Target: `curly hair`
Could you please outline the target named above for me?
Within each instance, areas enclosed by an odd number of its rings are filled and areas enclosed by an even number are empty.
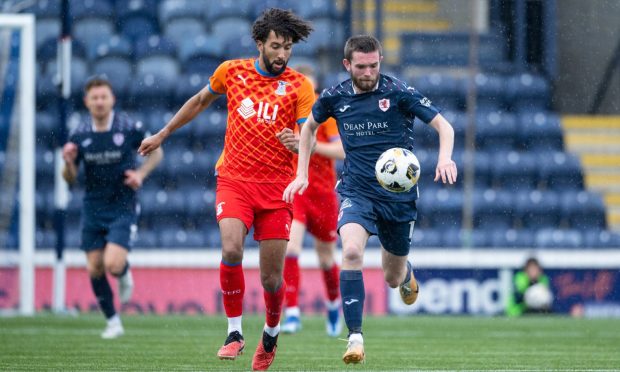
[[[311,24],[296,15],[291,11],[277,8],[269,8],[263,12],[259,18],[254,23],[252,29],[252,37],[256,42],[260,41],[265,42],[269,35],[270,31],[274,31],[277,36],[282,36],[285,38],[290,38],[294,44],[301,40],[305,40],[313,30]]]

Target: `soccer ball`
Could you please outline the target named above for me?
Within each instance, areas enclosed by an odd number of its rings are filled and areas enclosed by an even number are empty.
[[[418,181],[420,174],[420,165],[416,156],[409,150],[402,148],[391,148],[382,153],[378,159],[375,166],[375,174],[378,181],[381,186],[388,191],[397,193],[409,191]]]
[[[526,290],[524,294],[524,301],[527,307],[531,309],[539,310],[546,309],[550,308],[553,300],[553,296],[549,288],[542,284],[538,283],[533,285]]]

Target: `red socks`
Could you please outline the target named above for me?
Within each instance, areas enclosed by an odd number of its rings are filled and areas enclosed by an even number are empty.
[[[241,316],[243,311],[243,300],[245,285],[244,275],[241,263],[233,266],[220,262],[220,283],[222,292],[224,308],[228,318]]]
[[[329,301],[335,301],[339,296],[339,267],[335,262],[332,267],[328,269],[322,271],[323,273],[323,277],[326,289],[327,297]]]
[[[300,271],[297,256],[287,256],[285,259],[284,271],[283,273],[284,279],[286,283],[286,291],[285,298],[287,307],[298,307],[298,297],[300,282]]]
[[[266,323],[268,327],[275,327],[279,324],[281,315],[285,292],[286,291],[287,283],[283,280],[281,285],[276,292],[268,292],[264,290],[264,296],[266,312]]]

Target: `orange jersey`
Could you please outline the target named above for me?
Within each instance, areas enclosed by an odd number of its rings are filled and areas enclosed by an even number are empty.
[[[290,182],[294,174],[292,162],[293,154],[280,143],[275,134],[286,128],[295,129],[297,123],[304,122],[309,114],[315,97],[312,85],[305,76],[292,69],[288,68],[276,77],[259,69],[258,60],[252,59],[226,61],[219,66],[210,78],[209,89],[214,94],[226,94],[228,115],[224,149],[216,165],[218,176],[252,182]]]
[[[308,176],[309,180],[309,184],[307,192],[311,194],[318,193],[324,193],[333,192],[336,182],[335,161],[327,157],[315,153],[311,156],[309,166]],[[339,139],[339,134],[336,122],[334,118],[330,118],[317,128],[317,142],[331,142],[335,139]],[[293,164],[297,165],[297,155]]]

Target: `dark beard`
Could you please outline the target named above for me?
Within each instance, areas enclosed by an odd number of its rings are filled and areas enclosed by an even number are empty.
[[[373,81],[369,83],[368,81],[359,81],[361,80],[354,78],[351,74],[351,79],[356,89],[357,90],[362,92],[368,92],[372,90],[377,84],[380,75],[378,75],[376,79]]]
[[[263,61],[265,65],[268,72],[273,75],[277,75],[281,74],[285,70],[287,66],[287,62],[284,62],[284,63],[281,69],[277,70],[276,71],[273,67],[273,64],[269,62],[269,60],[263,54]]]

